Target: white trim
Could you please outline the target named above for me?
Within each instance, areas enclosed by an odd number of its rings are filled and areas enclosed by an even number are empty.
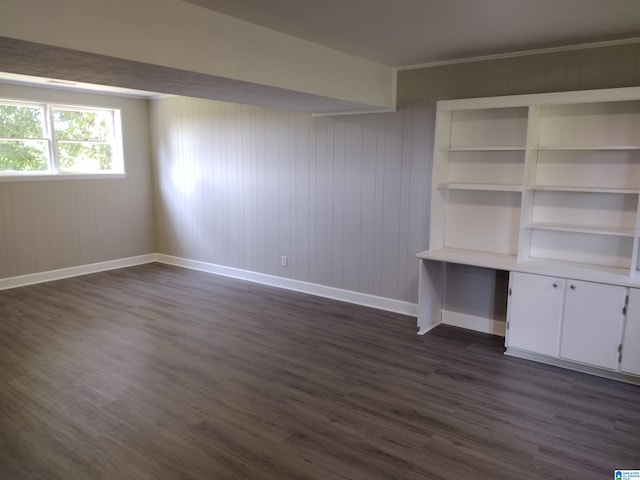
[[[162,263],[205,272],[304,293],[406,315],[416,317],[418,312],[418,304],[357,292],[280,277],[220,265],[161,254],[154,253],[144,255],[36,273],[0,279],[0,290],[9,289],[94,273],[155,262]]]
[[[22,182],[45,181],[57,181],[80,180],[96,180],[119,179],[123,179],[127,178],[126,173],[105,173],[101,174],[97,173],[80,174],[82,173],[70,174],[66,173],[50,174],[13,173],[4,173],[0,173],[0,182]]]
[[[457,64],[477,62],[503,59],[533,55],[547,54],[594,48],[598,48],[640,43],[640,37],[634,37],[632,38],[624,39],[563,46],[528,50],[505,53],[454,59],[438,61],[395,67],[396,71],[412,70]]]
[[[374,109],[360,110],[341,111],[329,112],[311,113],[312,117],[316,118],[321,117],[350,115],[365,114],[389,113],[393,113],[397,111],[395,107],[393,108],[381,108]]]
[[[162,254],[156,254],[154,259],[158,262],[238,279],[298,292],[304,293],[392,312],[417,317],[418,308],[417,304],[363,293],[346,290],[302,281],[255,272],[209,263]]]
[[[94,273],[144,264],[154,262],[156,258],[156,254],[147,254],[138,256],[119,259],[78,266],[24,275],[5,278],[0,280],[0,290],[9,289],[73,277]]]
[[[505,337],[506,323],[499,321],[482,317],[445,310],[442,310],[442,324],[464,328],[480,332]]]
[[[581,103],[590,103],[624,101],[634,101],[640,99],[640,86],[603,89],[598,89],[564,92],[557,92],[488,97],[469,99],[442,100],[437,102],[437,112],[494,108],[517,107],[527,108],[531,105],[536,104],[544,106],[557,104],[562,105]]]
[[[417,332],[417,334],[422,336],[426,334],[441,324],[441,322],[433,324],[432,324],[425,326],[420,326]]]

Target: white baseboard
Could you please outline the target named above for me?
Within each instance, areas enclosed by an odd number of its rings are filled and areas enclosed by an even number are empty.
[[[0,290],[20,287],[94,273],[149,263],[157,262],[234,278],[252,282],[337,300],[416,317],[418,309],[417,304],[326,286],[280,277],[209,263],[161,254],[150,254],[42,272],[0,279]]]
[[[442,310],[442,322],[443,324],[455,326],[480,332],[505,337],[506,322],[502,322],[491,319],[455,312],[446,310]]]
[[[0,290],[20,287],[57,280],[99,272],[149,263],[156,261],[156,254],[147,254],[138,256],[119,259],[72,267],[65,268],[0,279]]]
[[[365,306],[410,316],[417,317],[418,308],[417,304],[327,286],[281,277],[198,261],[156,253],[155,258],[158,262],[234,278],[285,289]]]
[[[417,334],[422,336],[426,334],[442,323],[435,323],[437,324],[433,324],[426,326],[419,326],[418,329]]]

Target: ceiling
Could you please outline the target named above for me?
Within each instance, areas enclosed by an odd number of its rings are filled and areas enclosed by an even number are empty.
[[[163,29],[169,42],[172,35],[184,35],[184,29],[193,29],[194,19],[214,17],[234,22],[242,38],[248,38],[245,32],[272,30],[333,49],[329,54],[345,59],[338,51],[392,67],[406,67],[495,55],[506,55],[557,47],[569,49],[573,46],[612,41],[640,42],[640,0],[209,0],[166,0],[165,4],[179,6],[194,15],[181,24],[172,17],[166,21],[175,29]],[[64,48],[57,44],[0,36],[0,72],[10,72],[0,76],[0,83],[34,83],[51,87],[93,90],[144,97],[156,94],[173,94],[322,114],[337,112],[387,111],[390,109],[339,98],[335,98],[278,86],[247,78],[204,73],[101,54],[97,51]],[[207,23],[192,36],[206,48],[207,32],[216,31],[214,25]],[[25,14],[5,17],[8,25],[24,23]],[[63,28],[52,20],[54,34]],[[105,85],[125,88],[130,90],[109,90]],[[153,17],[145,23],[155,25],[159,18]],[[230,36],[232,51],[236,37]],[[22,5],[22,0],[14,0],[15,5]],[[40,78],[30,78],[13,74],[21,74]],[[348,66],[355,60],[348,57]]]
[[[488,55],[640,37],[640,0],[321,0],[182,0],[223,14],[366,59],[394,67]]]

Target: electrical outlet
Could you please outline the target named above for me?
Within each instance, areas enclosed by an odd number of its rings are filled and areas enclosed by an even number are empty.
[[[286,256],[281,256],[281,266],[283,267],[287,267],[288,265],[288,257]]]

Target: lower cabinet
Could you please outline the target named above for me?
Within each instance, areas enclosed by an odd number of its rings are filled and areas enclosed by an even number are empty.
[[[511,272],[510,283],[506,345],[510,349],[516,349],[629,374],[640,375],[640,289],[533,274]]]
[[[560,352],[562,358],[614,370],[618,367],[618,354],[627,288],[619,286],[572,280],[568,280],[566,289]]]
[[[517,272],[510,273],[508,313],[508,322],[506,334],[507,346],[546,355],[554,356],[558,355],[563,298],[566,281],[563,279],[545,276],[528,274]]]

